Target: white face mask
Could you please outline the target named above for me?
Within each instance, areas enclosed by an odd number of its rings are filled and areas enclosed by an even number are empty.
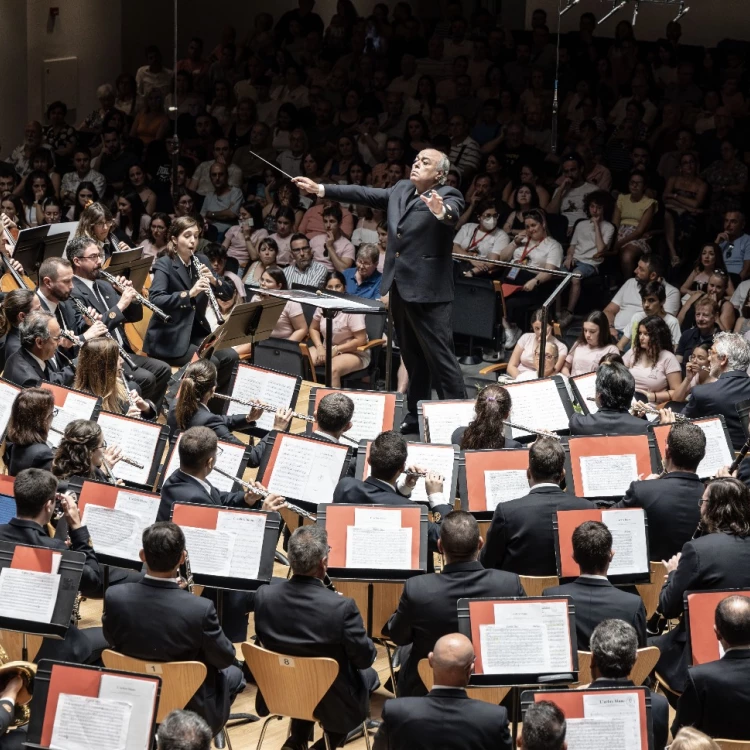
[[[497,224],[497,217],[492,217],[490,218],[486,218],[481,220],[481,227],[487,231],[493,231]]]

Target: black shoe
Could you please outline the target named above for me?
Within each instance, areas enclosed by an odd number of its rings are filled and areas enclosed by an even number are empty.
[[[400,426],[400,430],[401,434],[419,434],[419,423],[417,417],[408,413],[406,417]]]

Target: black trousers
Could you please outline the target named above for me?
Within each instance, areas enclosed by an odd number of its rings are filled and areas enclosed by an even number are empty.
[[[217,391],[224,394],[228,394],[232,374],[235,364],[239,362],[239,357],[237,353],[234,349],[229,348],[224,350],[216,351],[211,357],[211,361],[217,366]],[[206,334],[202,334],[199,332],[193,337],[190,345],[187,351],[183,356],[167,359],[165,357],[164,361],[171,366],[181,367],[189,362],[201,343]]]
[[[408,412],[416,418],[418,401],[431,399],[433,385],[440,399],[466,399],[466,391],[462,373],[455,356],[452,329],[452,302],[428,303],[405,302],[401,297],[395,281],[389,290],[391,311],[403,361],[409,376],[407,395]]]
[[[158,413],[161,409],[162,402],[168,386],[171,375],[171,368],[166,362],[153,358],[129,353],[130,357],[136,365],[136,369],[132,369],[126,363],[125,370],[128,378],[136,383],[139,387],[143,398],[153,402]]]

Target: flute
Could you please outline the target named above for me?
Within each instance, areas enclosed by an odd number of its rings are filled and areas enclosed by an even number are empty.
[[[209,286],[206,293],[218,323],[220,325],[224,322],[224,318],[222,314],[217,300],[209,282]],[[191,257],[193,265],[198,273],[199,279],[202,277],[201,270],[205,266],[197,257],[194,253]]]
[[[124,373],[120,369],[119,374],[123,384],[127,398],[131,408],[138,408],[134,398],[132,396],[126,379]]]
[[[164,322],[171,322],[171,317],[158,307],[146,297],[136,291],[134,295],[136,301],[153,312],[156,315]],[[102,269],[100,269],[99,274],[114,287],[118,287],[121,291],[124,289],[117,281],[113,275]]]
[[[132,466],[139,469],[143,469],[144,468],[143,464],[125,456],[121,456],[119,460],[124,463]],[[59,435],[64,436],[64,432],[52,426],[50,426],[49,430]],[[111,468],[107,467],[110,472],[111,472]]]
[[[642,414],[649,413],[658,414],[660,410],[649,403],[637,402],[630,408],[635,412],[639,412]],[[680,413],[672,412],[676,422],[688,423],[692,421]]]
[[[502,423],[512,428],[533,434],[534,434],[540,437],[546,437],[555,439],[559,441],[561,440],[560,436],[553,432],[545,430],[533,429],[526,426],[515,423],[508,420],[501,420]]]
[[[264,411],[275,413],[280,407],[276,407],[271,405],[260,402],[253,402],[233,396],[229,396],[214,392],[213,397],[221,400],[232,401],[239,403],[250,408],[258,408]],[[311,423],[315,421],[315,417],[296,412],[292,412],[293,417]]]

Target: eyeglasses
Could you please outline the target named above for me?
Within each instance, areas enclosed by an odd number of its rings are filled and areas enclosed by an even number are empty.
[[[98,260],[96,259],[102,260],[103,258],[103,254],[101,253],[96,253],[96,254],[84,256],[81,257],[82,260]]]
[[[57,407],[53,407],[52,414],[53,418],[57,417],[57,416],[59,413],[59,408]]]
[[[216,452],[216,457],[223,455],[224,451],[224,449],[219,445],[217,445]]]

